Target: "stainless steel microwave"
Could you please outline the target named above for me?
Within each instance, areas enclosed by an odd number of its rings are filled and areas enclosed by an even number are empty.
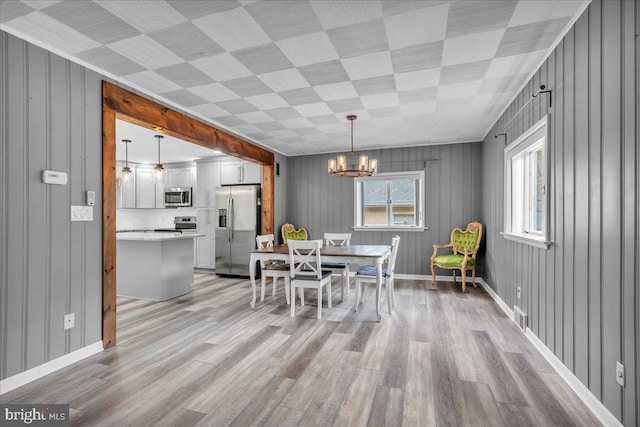
[[[188,207],[192,206],[192,187],[183,187],[181,188],[166,188],[164,191],[164,207]]]

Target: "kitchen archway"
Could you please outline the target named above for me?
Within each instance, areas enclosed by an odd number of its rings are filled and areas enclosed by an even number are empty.
[[[103,271],[102,286],[103,290],[102,319],[103,328],[102,335],[104,349],[116,345],[116,135],[116,118],[209,148],[262,165],[262,208],[261,212],[262,234],[273,234],[274,226],[274,154],[271,152],[217,128],[126,90],[103,80],[103,105],[102,120],[103,142],[103,193],[102,197],[103,209]]]

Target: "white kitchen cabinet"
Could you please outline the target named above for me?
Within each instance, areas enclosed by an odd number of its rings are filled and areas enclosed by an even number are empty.
[[[164,194],[165,184],[163,183],[156,183],[156,187],[155,206],[157,208],[164,208]]]
[[[166,169],[166,188],[175,188],[194,187],[194,180],[195,168],[191,167],[186,168]]]
[[[137,168],[135,174],[136,176],[135,189],[136,187],[135,208],[156,208],[156,184],[154,170],[152,169],[145,169]]]
[[[262,174],[262,165],[250,162],[231,162],[229,163],[222,163],[221,170],[221,185],[247,184],[261,184]]]
[[[195,199],[195,206],[199,208],[215,208],[215,189],[220,186],[220,163],[198,163],[196,168],[197,172]]]
[[[195,265],[197,268],[210,269],[215,269],[215,221],[216,209],[197,209],[197,234],[203,234],[206,236],[196,238],[196,256]]]

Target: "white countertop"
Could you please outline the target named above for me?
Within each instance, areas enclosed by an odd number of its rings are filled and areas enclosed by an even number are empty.
[[[186,239],[191,239],[205,236],[205,234],[187,233],[158,232],[119,232],[115,234],[117,240],[137,241],[150,241],[154,242],[161,241],[179,240]]]

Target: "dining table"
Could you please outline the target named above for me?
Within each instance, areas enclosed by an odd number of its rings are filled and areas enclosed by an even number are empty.
[[[391,253],[391,246],[387,245],[323,245],[320,252],[322,262],[347,262],[359,265],[371,265],[375,266],[376,274],[376,308],[377,320],[379,323],[381,319],[380,308],[380,293],[383,280],[382,265]],[[251,308],[255,308],[257,294],[256,283],[256,265],[258,261],[263,261],[276,260],[289,262],[289,247],[285,244],[259,249],[255,249],[251,251],[249,269],[253,295],[252,294]]]

